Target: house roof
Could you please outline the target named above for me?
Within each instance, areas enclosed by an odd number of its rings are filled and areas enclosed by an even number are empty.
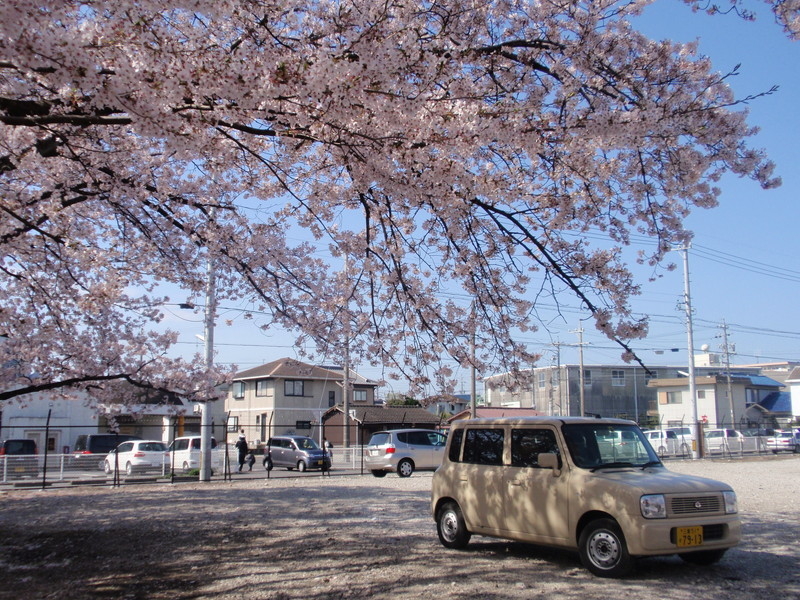
[[[800,381],[800,367],[796,367],[792,369],[787,378],[786,382]]]
[[[785,386],[781,382],[766,376],[731,373],[731,382],[742,385],[779,388]],[[689,380],[686,376],[681,378],[657,379],[651,379],[648,383],[648,387],[689,387]],[[727,374],[718,374],[709,376],[695,376],[695,383],[705,385],[710,385],[724,383],[727,381]]]
[[[335,381],[342,381],[344,377],[342,369],[337,367],[326,367],[310,365],[292,358],[284,358],[240,372],[234,376],[234,380],[273,379],[293,379]],[[370,381],[351,370],[350,374],[351,380],[354,384],[378,385],[375,381]]]
[[[476,407],[476,418],[492,418],[509,417],[532,416],[539,416],[545,414],[532,408],[487,407]],[[470,418],[471,411],[468,409],[458,413],[450,418],[448,422]]]
[[[363,405],[351,405],[350,410],[355,420],[365,425],[373,423],[405,424],[409,426],[416,424],[436,424],[440,423],[440,417],[420,407],[408,406],[385,406]],[[342,406],[338,405],[328,409],[322,419],[324,419],[334,412],[343,412]]]
[[[776,391],[769,394],[757,404],[770,413],[791,413],[792,409],[790,392],[780,392]]]

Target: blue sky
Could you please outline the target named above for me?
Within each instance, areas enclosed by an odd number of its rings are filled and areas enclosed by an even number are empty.
[[[700,52],[711,57],[717,71],[726,72],[741,64],[739,75],[729,81],[738,98],[754,95],[778,85],[777,93],[751,102],[749,123],[762,129],[752,143],[767,150],[784,182],[780,189],[764,191],[752,181],[729,177],[722,181],[723,194],[716,209],[695,211],[686,223],[696,236],[689,255],[695,350],[707,343],[711,351],[720,351],[723,319],[728,325],[728,343],[736,346],[732,364],[800,359],[800,330],[796,307],[800,293],[800,210],[796,199],[800,196],[800,171],[797,167],[797,143],[800,137],[800,43],[791,43],[774,22],[766,4],[754,3],[759,15],[757,22],[745,22],[732,15],[709,16],[693,13],[678,0],[662,0],[647,10],[638,27],[652,37],[686,41],[700,38]],[[634,301],[634,311],[652,317],[649,337],[632,345],[646,364],[688,364],[685,318],[678,306],[683,297],[684,277],[680,252],[673,256],[678,268],[653,284],[643,283],[643,295]],[[291,337],[279,331],[265,334],[243,319],[237,307],[219,317],[215,341],[217,362],[238,364],[242,370],[285,356],[294,356]],[[561,317],[553,319],[548,330],[524,336],[531,348],[544,354],[540,364],[578,363],[577,330],[585,316],[570,299]],[[168,326],[181,332],[178,352],[188,355],[202,350],[202,342],[194,336],[202,333],[202,315],[170,310]],[[584,363],[620,363],[620,349],[593,329],[591,322],[583,322]],[[381,370],[362,365],[355,368],[365,376],[381,379],[385,374]],[[468,373],[459,373],[460,391],[469,391]],[[403,385],[396,383],[388,391],[405,392]],[[225,319],[233,319],[234,326],[224,326]],[[640,281],[645,281],[647,272],[642,270]]]

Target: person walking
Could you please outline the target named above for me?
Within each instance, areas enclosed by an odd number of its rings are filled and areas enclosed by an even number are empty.
[[[245,462],[248,451],[248,446],[244,432],[243,428],[235,445],[235,446],[238,451],[238,456],[239,472],[242,472],[243,467]]]

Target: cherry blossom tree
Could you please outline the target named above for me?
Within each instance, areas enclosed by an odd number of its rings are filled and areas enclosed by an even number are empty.
[[[594,316],[597,327],[628,351],[628,341],[646,335],[646,323],[632,316],[630,305],[639,289],[621,255],[632,234],[651,236],[654,245],[639,259],[657,266],[670,246],[690,239],[681,222],[691,209],[716,205],[720,175],[729,171],[769,187],[779,184],[764,153],[746,143],[754,131],[722,75],[691,45],[647,39],[630,24],[648,1],[537,2],[528,0],[334,1],[178,0],[168,3],[146,0],[30,2],[7,0],[0,5],[0,335],[0,401],[39,390],[89,390],[96,398],[119,397],[121,387],[177,391],[194,398],[211,398],[228,373],[168,357],[175,333],[155,333],[168,300],[156,293],[163,282],[201,296],[208,262],[214,264],[220,301],[249,299],[271,317],[267,325],[285,326],[329,354],[349,349],[418,383],[445,388],[450,374],[440,359],[449,355],[463,364],[512,370],[535,359],[515,337],[537,327],[537,303],[569,294]],[[792,37],[798,33],[797,1],[770,2],[777,20]],[[291,242],[301,228],[329,247],[332,260],[320,259],[315,245]],[[749,12],[739,0],[726,7],[689,1],[701,10]],[[583,233],[602,231],[609,243],[590,245]]]

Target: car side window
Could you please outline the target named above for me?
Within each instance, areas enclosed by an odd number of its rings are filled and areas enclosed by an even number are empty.
[[[121,444],[120,444],[117,449],[118,454],[119,453],[129,452],[131,451],[133,447],[133,443],[131,442],[126,442]]]
[[[427,432],[418,431],[408,432],[408,439],[407,443],[414,445],[421,446],[431,446],[431,441],[428,436]]]
[[[450,435],[451,439],[448,454],[448,458],[450,462],[459,462],[464,431],[463,429],[457,429]]]
[[[447,437],[437,432],[431,432],[426,434],[428,437],[430,444],[434,446],[445,446]]]
[[[502,465],[503,461],[504,429],[467,429],[463,455],[463,462],[468,463],[491,465]]]
[[[531,467],[538,468],[538,458],[540,453],[553,453],[560,456],[558,445],[553,431],[548,429],[538,429],[525,428],[511,430],[511,465],[515,467]]]

